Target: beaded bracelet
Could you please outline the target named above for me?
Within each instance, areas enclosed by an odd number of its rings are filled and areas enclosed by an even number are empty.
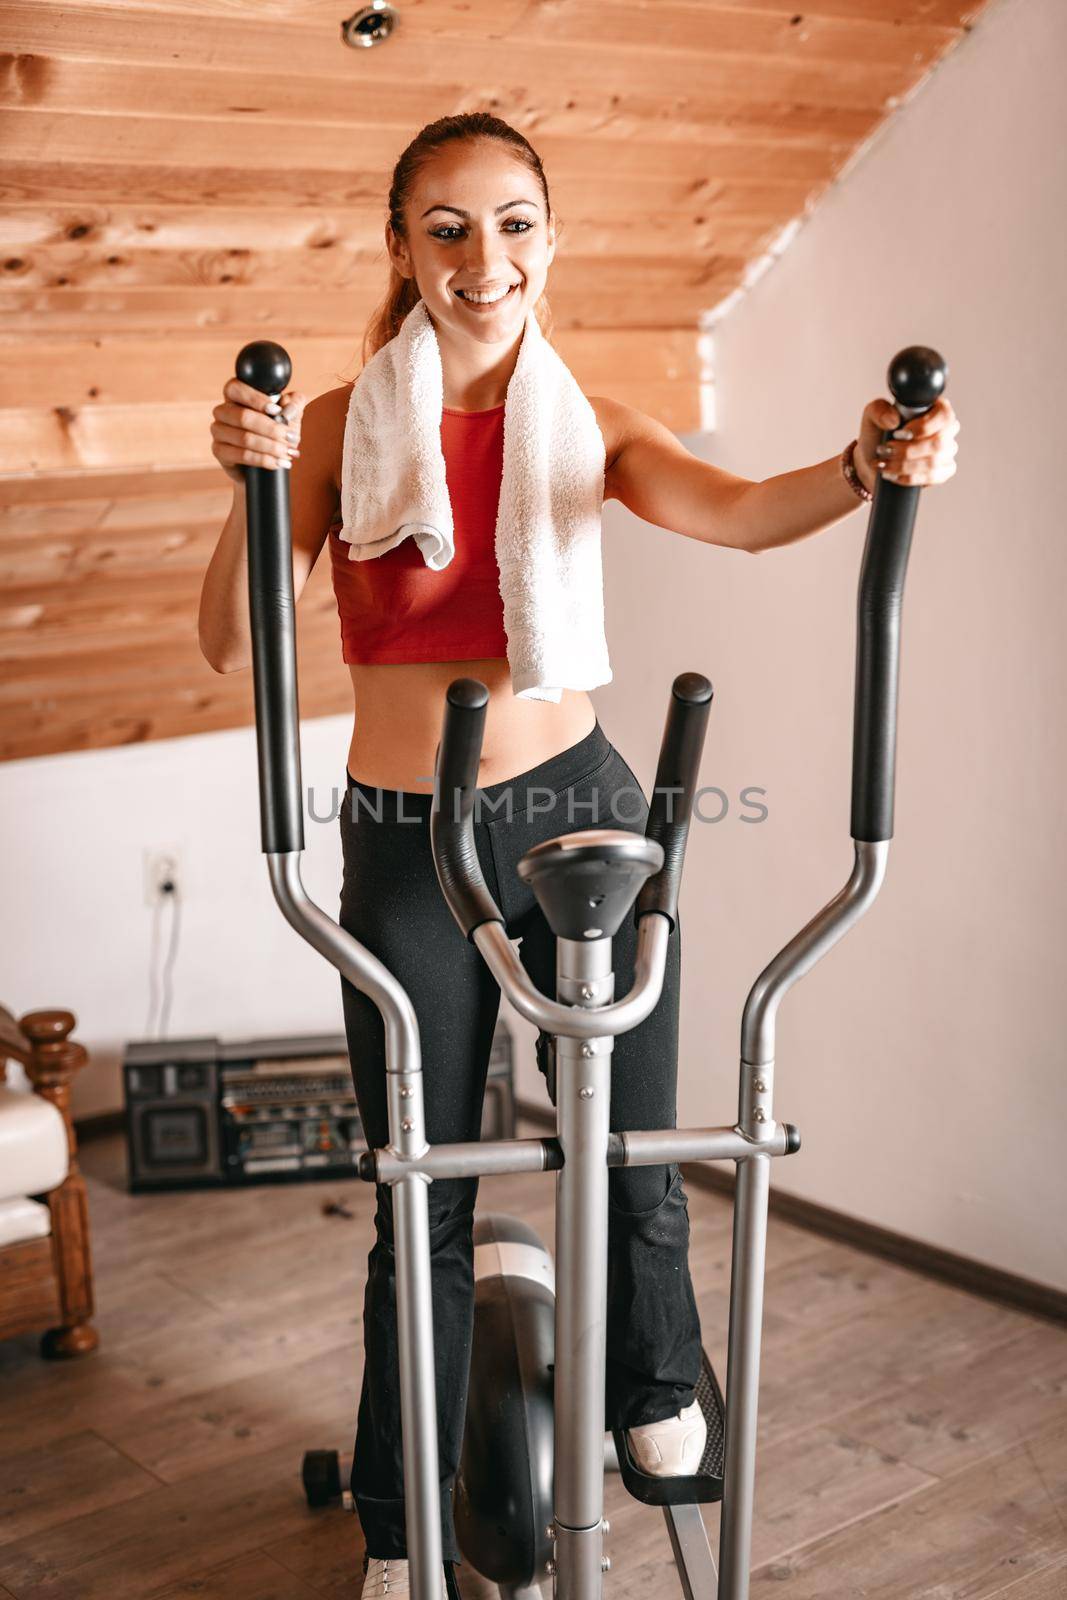
[[[858,497],[868,502],[873,501],[873,493],[864,486],[856,471],[853,456],[858,439],[853,439],[845,448],[841,458],[841,469],[845,480]]]

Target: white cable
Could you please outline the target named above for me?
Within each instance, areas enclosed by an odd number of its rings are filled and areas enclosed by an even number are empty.
[[[166,1036],[172,999],[171,980],[178,947],[180,928],[180,899],[178,889],[174,887],[168,897],[172,903],[172,923],[170,944],[163,971],[163,1002],[160,1013],[159,1038]]]
[[[159,940],[160,902],[157,897],[153,905],[152,930],[149,957],[149,1004],[144,1036],[148,1040],[153,1036],[153,1021],[158,1001],[158,992],[156,978],[156,968]]]

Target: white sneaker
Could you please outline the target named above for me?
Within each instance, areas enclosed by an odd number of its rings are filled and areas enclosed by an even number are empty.
[[[411,1592],[409,1581],[409,1561],[405,1558],[369,1558],[367,1570],[361,1595],[363,1600],[390,1600],[394,1597],[409,1597]],[[440,1592],[441,1600],[448,1600],[444,1574],[442,1570]]]
[[[707,1424],[698,1402],[694,1402],[674,1417],[628,1429],[626,1435],[630,1449],[641,1470],[648,1475],[659,1477],[696,1475],[704,1452],[707,1435]]]

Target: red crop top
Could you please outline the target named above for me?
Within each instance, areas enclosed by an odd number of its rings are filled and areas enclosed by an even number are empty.
[[[437,572],[426,566],[416,541],[409,537],[381,556],[362,561],[349,560],[350,544],[339,537],[339,520],[329,530],[333,582],[340,621],[343,661],[362,664],[443,661],[507,657],[507,643],[495,550],[495,529],[503,464],[504,404],[486,411],[469,412],[443,407],[441,440],[455,532],[455,553],[448,566]]]

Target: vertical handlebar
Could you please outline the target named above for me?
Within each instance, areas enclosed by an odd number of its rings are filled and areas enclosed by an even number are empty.
[[[699,673],[681,673],[673,682],[671,700],[657,767],[656,780],[645,833],[663,846],[664,862],[661,870],[644,884],[636,900],[635,921],[652,911],[660,912],[675,924],[683,861],[713,693],[711,682]]]
[[[302,793],[288,472],[284,469],[244,468],[246,492],[249,604],[252,643],[259,779],[262,851],[267,854],[301,852],[304,847]],[[291,377],[291,359],[282,347],[267,340],[247,344],[236,357],[236,377],[265,394],[279,394]]]
[[[883,479],[876,487],[862,562],[858,597],[853,746],[851,835],[855,841],[889,841],[893,832],[894,788],[901,608],[913,528],[921,489],[917,486],[896,484]],[[889,366],[887,380],[902,421],[926,413],[943,392],[949,369],[941,356],[929,347],[913,346],[900,351]]]
[[[462,678],[452,681],[447,690],[441,740],[437,750],[430,823],[432,852],[442,892],[468,940],[476,928],[487,921],[505,921],[484,882],[475,846],[472,821],[489,691],[478,679]]]

